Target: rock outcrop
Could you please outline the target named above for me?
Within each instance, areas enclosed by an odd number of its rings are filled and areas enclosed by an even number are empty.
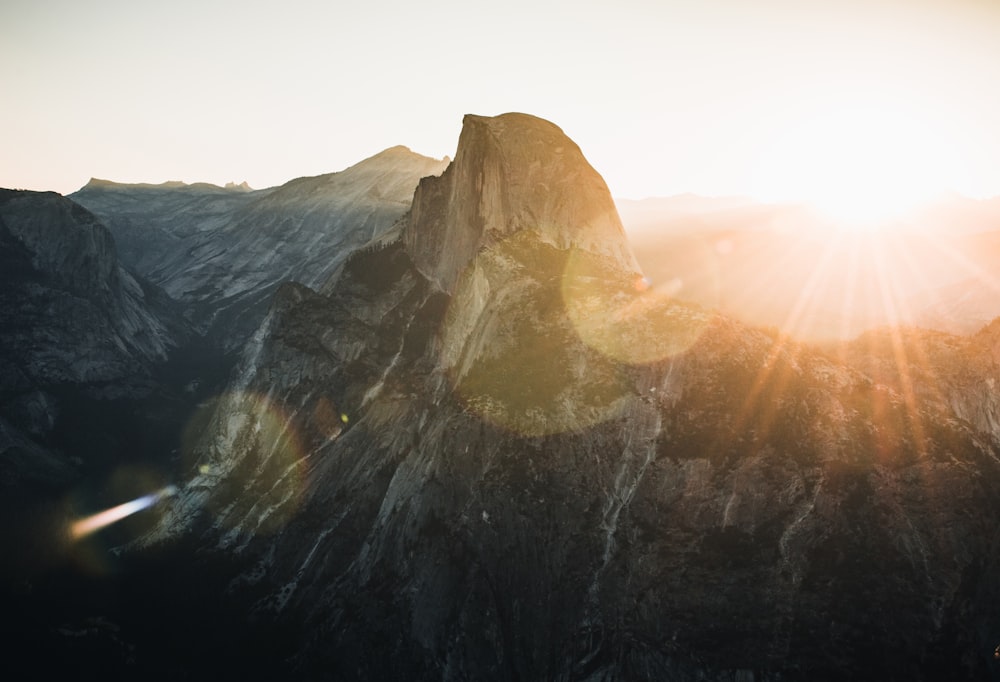
[[[71,469],[65,452],[51,451],[53,430],[67,418],[67,400],[87,402],[138,398],[149,393],[153,386],[153,367],[164,361],[171,350],[189,338],[191,332],[170,299],[156,287],[132,275],[119,264],[113,239],[107,229],[87,210],[58,194],[0,190],[0,280],[0,443],[2,484],[14,486],[24,479],[37,483],[64,482]],[[86,431],[75,435],[84,442]]]
[[[492,118],[467,116],[455,161],[440,179],[422,181],[410,212],[393,231],[352,255],[322,293],[294,283],[282,286],[200,441],[188,453],[190,474],[158,527],[133,549],[139,554],[177,542],[236,564],[228,591],[261,621],[305,633],[291,648],[294,675],[308,679],[672,679],[964,679],[987,676],[1000,626],[995,575],[1000,565],[1000,461],[990,434],[935,402],[877,381],[840,361],[722,317],[644,291],[601,179],[553,124],[516,113]]]
[[[403,241],[418,270],[446,292],[451,292],[460,273],[478,251],[523,230],[535,234],[539,240],[558,249],[576,248],[613,258],[623,269],[638,271],[608,189],[600,175],[589,165],[578,147],[553,124],[525,114],[508,114],[492,118],[466,115],[456,157],[441,178],[427,178],[417,187],[410,216],[403,229]]]

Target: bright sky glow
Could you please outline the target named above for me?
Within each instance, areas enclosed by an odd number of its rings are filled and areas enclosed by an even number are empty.
[[[552,120],[576,141],[618,197],[637,198],[686,192],[810,199],[864,216],[894,209],[919,194],[948,189],[979,197],[1000,194],[1000,4],[992,0],[688,1],[558,2],[515,0],[505,3],[372,1],[367,3],[226,1],[145,3],[122,0],[6,0],[0,7],[0,82],[4,83],[0,122],[0,186],[73,192],[93,176],[128,182],[248,182],[255,187],[275,186],[293,178],[339,170],[394,144],[431,156],[453,155],[463,114],[523,111]]]
[[[759,166],[753,195],[763,199],[784,200],[807,199],[840,225],[857,228],[889,219],[938,198],[961,174],[961,166],[950,147],[936,137],[934,122],[925,110],[902,102],[882,101],[874,94],[849,105],[830,108],[822,114],[804,120],[774,141],[768,155]]]

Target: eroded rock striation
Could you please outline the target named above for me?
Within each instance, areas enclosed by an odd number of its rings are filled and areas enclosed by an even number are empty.
[[[409,214],[392,230],[353,254],[321,294],[297,283],[282,286],[202,437],[187,455],[191,472],[159,526],[134,550],[139,553],[179,541],[235,563],[228,592],[259,620],[303,633],[285,649],[295,675],[308,679],[671,679],[954,679],[988,675],[1000,625],[995,580],[999,557],[1000,467],[995,444],[979,424],[818,352],[644,290],[604,185],[573,144],[553,124],[522,114],[466,118],[456,159],[442,177],[421,182]]]
[[[409,207],[418,180],[441,172],[448,162],[421,156],[402,146],[389,148],[340,172],[295,179],[279,187],[256,191],[240,187],[224,188],[204,184],[126,185],[94,180],[71,197],[103,218],[125,247],[125,258],[141,273],[188,307],[188,314],[197,327],[228,350],[237,350],[258,326],[277,287],[287,280],[318,288],[336,270],[351,251],[386,231]]]

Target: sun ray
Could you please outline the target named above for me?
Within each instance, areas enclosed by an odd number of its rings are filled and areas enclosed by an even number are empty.
[[[942,236],[931,234],[924,235],[938,254],[942,255],[950,260],[950,262],[957,265],[980,283],[989,288],[1000,295],[1000,279],[990,272],[974,262],[958,248],[953,245],[950,240]]]
[[[776,338],[756,375],[749,392],[743,399],[742,404],[734,420],[734,429],[738,431],[744,429],[758,406],[758,402],[766,389],[770,388],[779,396],[791,378],[787,368],[775,378],[774,373],[781,363],[782,356],[789,351],[794,356],[797,351],[789,331],[784,331]],[[782,330],[794,330],[801,320],[802,312],[810,303],[825,268],[832,258],[833,246],[828,244],[821,257],[820,263],[815,269],[797,299],[795,305],[782,326]],[[761,425],[764,433],[768,433],[775,414],[771,411],[770,418],[765,418]]]
[[[901,315],[897,305],[901,304],[898,288],[894,287],[893,270],[889,267],[882,247],[875,250],[876,262],[876,273],[883,305],[892,321],[889,330],[892,355],[899,381],[900,392],[903,399],[906,416],[912,430],[916,447],[920,456],[926,455],[923,426],[920,416],[915,390],[902,329],[897,323]]]
[[[848,247],[848,260],[846,272],[844,297],[841,305],[840,338],[846,338],[850,335],[851,323],[854,313],[854,302],[857,289],[860,264],[859,259],[859,240],[850,240]]]
[[[796,299],[794,306],[788,314],[781,328],[792,334],[802,331],[806,327],[804,317],[806,312],[811,305],[815,305],[820,287],[822,278],[826,275],[827,269],[831,263],[836,246],[836,240],[832,240],[825,245],[819,260],[802,290]]]
[[[924,390],[940,403],[947,402],[934,372],[935,364],[931,361],[919,332],[915,331],[912,339],[906,342],[900,339],[900,348],[908,368],[916,366],[922,375],[920,383]],[[909,274],[915,279],[922,275],[922,262],[918,254],[913,249],[909,240],[896,240],[897,243],[891,244],[894,263],[899,263],[893,268],[889,268],[888,259],[883,252],[881,261],[888,270],[898,276]],[[908,321],[916,319],[914,312],[908,308],[908,299],[902,295],[903,284],[897,281],[897,289],[894,296],[904,308],[900,316]],[[914,405],[911,409],[915,410],[916,394],[916,382],[909,369],[907,375],[908,404]],[[903,273],[904,268],[909,273]]]

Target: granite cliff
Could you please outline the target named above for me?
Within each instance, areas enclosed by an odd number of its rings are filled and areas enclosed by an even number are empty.
[[[174,580],[198,581],[206,561],[218,568],[230,599],[259,627],[287,637],[262,639],[247,657],[305,679],[642,679],[709,680],[987,678],[1000,628],[1000,595],[994,581],[1000,558],[1000,461],[989,419],[974,419],[958,405],[876,379],[870,368],[809,349],[710,312],[658,296],[643,285],[604,184],[573,143],[550,123],[522,114],[466,118],[455,160],[441,177],[421,181],[409,212],[390,230],[353,254],[319,291],[292,282],[281,286],[200,438],[184,453],[190,473],[158,525],[131,549],[136,557],[197,549],[197,561]]]
[[[541,242],[562,250],[574,248],[608,256],[623,269],[638,271],[605,181],[588,164],[579,148],[553,124],[521,113],[492,118],[466,115],[455,160],[440,179],[426,178],[417,188],[408,220],[403,228],[402,239],[418,270],[445,291],[451,292],[460,273],[481,249],[519,232],[529,232]]]
[[[121,267],[110,232],[89,212],[58,194],[0,190],[0,252],[3,287],[0,291],[0,420],[3,485],[13,494],[16,486],[62,481],[75,469],[56,435],[68,421],[80,425],[69,411],[76,405],[139,399],[154,390],[154,367],[165,361],[170,351],[190,339],[191,332],[171,300],[159,289]],[[85,441],[86,430],[71,436]]]

